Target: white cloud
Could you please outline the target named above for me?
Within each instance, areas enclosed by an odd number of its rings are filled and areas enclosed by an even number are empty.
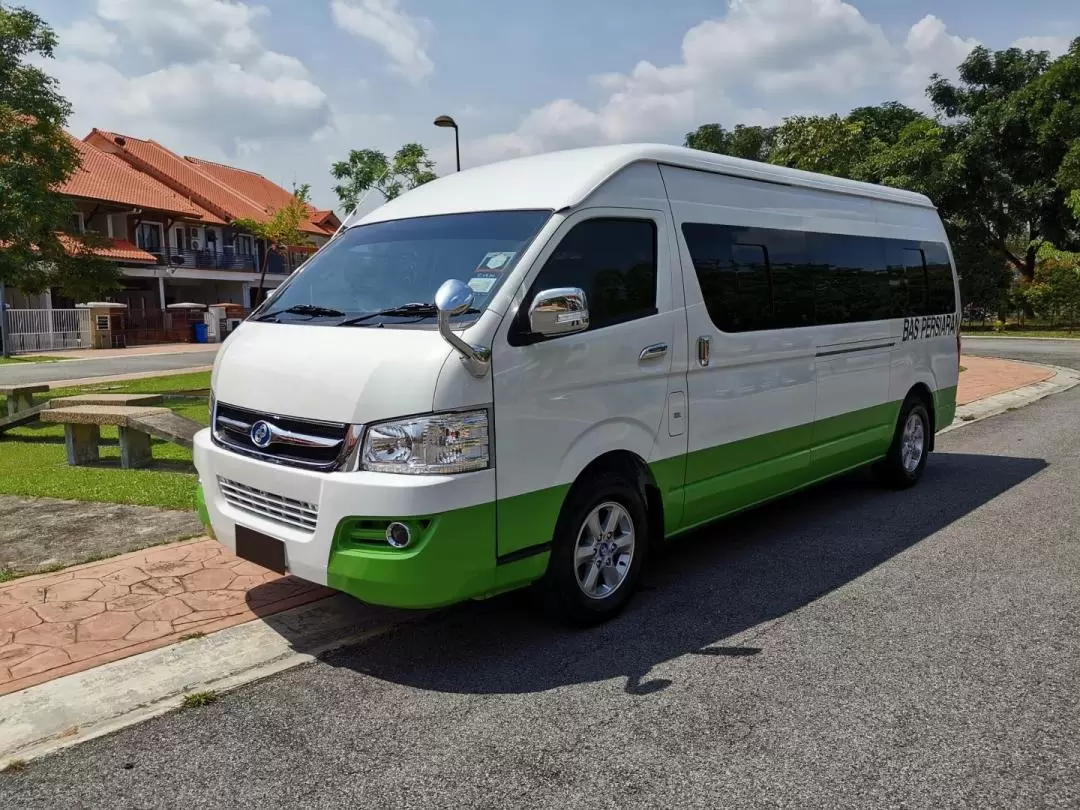
[[[80,20],[63,32],[57,59],[42,66],[60,81],[61,91],[74,103],[69,129],[80,138],[94,127],[123,132],[138,137],[156,139],[174,151],[246,166],[288,185],[296,172],[298,181],[316,183],[316,203],[327,205],[329,150],[339,151],[344,145],[327,95],[299,58],[265,48],[257,28],[269,20],[265,7],[229,0],[98,0],[95,15]],[[146,51],[133,60],[131,54]]]
[[[1028,36],[1017,39],[1012,46],[1025,50],[1049,51],[1051,56],[1056,58],[1067,52],[1071,43],[1071,38],[1064,36],[1045,35],[1047,36]]]
[[[433,72],[434,66],[426,50],[430,24],[424,19],[412,17],[400,9],[398,0],[333,0],[331,4],[332,17],[338,26],[354,35],[368,40],[380,46],[391,59],[393,69],[404,76],[415,84]]]
[[[90,20],[77,20],[71,25],[57,31],[59,46],[62,52],[74,52],[96,57],[105,57],[113,53],[118,40],[116,35],[96,21]]]
[[[626,73],[608,73],[594,78],[593,84],[607,93],[604,99],[591,107],[564,97],[528,112],[514,131],[495,135],[467,145],[470,163],[567,146],[646,139],[681,140],[681,135],[698,124],[718,120],[727,123],[769,123],[794,112],[832,112],[872,94],[877,100],[897,99],[925,108],[924,90],[932,72],[951,75],[976,42],[951,35],[940,19],[929,15],[913,25],[902,42],[891,41],[880,26],[866,19],[854,6],[840,0],[729,0],[727,15],[695,25],[683,37],[680,62],[661,66],[643,60]]]
[[[263,48],[252,24],[269,13],[266,8],[231,0],[97,0],[97,16],[125,29],[142,54],[164,64],[202,58],[245,59],[257,55]]]

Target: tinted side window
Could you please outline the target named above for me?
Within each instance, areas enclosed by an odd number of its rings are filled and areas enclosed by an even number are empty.
[[[542,268],[531,288],[527,302],[542,290],[560,287],[579,287],[586,293],[590,314],[590,330],[656,314],[657,262],[657,236],[655,223],[650,220],[630,219],[595,219],[579,223],[566,235]]]
[[[928,294],[927,311],[928,315],[949,314],[956,312],[956,300],[952,272],[946,247],[940,243],[923,243],[923,252],[925,257]]]
[[[770,286],[764,245],[750,242],[754,237],[752,230],[697,223],[684,223],[682,229],[710,318],[719,329],[728,332],[743,332],[770,328],[772,310]]]
[[[806,234],[802,232],[776,229],[761,229],[756,231],[761,242],[765,245],[771,284],[773,309],[771,326],[776,329],[793,328],[813,325],[815,308],[815,281],[808,255]]]
[[[838,324],[886,319],[893,316],[890,283],[884,240],[860,236],[811,233],[806,236],[814,269],[816,310],[815,323],[820,324]]]
[[[893,299],[893,317],[912,317],[926,314],[926,303],[927,297],[925,264],[922,250],[912,243],[889,239],[887,247],[890,285]]]

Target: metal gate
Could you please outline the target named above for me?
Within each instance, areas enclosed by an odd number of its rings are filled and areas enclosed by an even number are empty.
[[[55,350],[91,347],[91,322],[89,309],[7,309],[8,338],[11,342],[11,354],[21,354]]]

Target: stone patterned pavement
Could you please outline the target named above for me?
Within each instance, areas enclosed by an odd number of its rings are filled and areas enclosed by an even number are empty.
[[[189,633],[209,633],[329,596],[329,590],[290,576],[283,577],[232,555],[216,542],[203,539],[140,551],[56,573],[23,578],[0,586],[0,696],[55,678],[172,643]]]

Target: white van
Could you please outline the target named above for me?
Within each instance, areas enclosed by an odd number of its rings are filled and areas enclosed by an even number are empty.
[[[286,281],[230,338],[217,357],[213,374],[212,426],[195,437],[201,512],[217,539],[240,556],[385,606],[430,608],[537,583],[551,608],[575,622],[609,618],[629,600],[650,551],[659,541],[863,465],[872,465],[887,483],[903,488],[919,480],[937,431],[953,420],[959,369],[959,296],[947,236],[933,204],[921,195],[668,146],[628,145],[565,151],[503,162],[446,176],[403,195],[348,226]]]

